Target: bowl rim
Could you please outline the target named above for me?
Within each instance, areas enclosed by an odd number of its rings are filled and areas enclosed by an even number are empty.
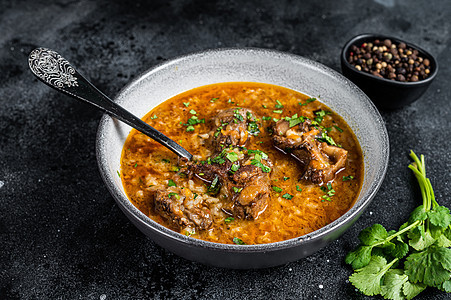
[[[359,76],[363,76],[366,78],[382,82],[389,85],[396,86],[410,87],[417,86],[430,83],[436,76],[438,72],[439,67],[437,61],[433,55],[429,52],[418,46],[412,43],[393,36],[382,34],[368,33],[364,33],[355,36],[348,40],[343,47],[340,56],[342,65],[346,66],[348,70],[355,74]],[[417,50],[424,56],[430,60],[433,66],[432,71],[429,76],[425,79],[414,82],[403,82],[395,80],[391,80],[384,78],[378,77],[366,72],[357,70],[354,66],[349,63],[347,59],[347,53],[350,47],[354,44],[368,40],[373,40],[375,39],[389,39],[398,43],[402,42],[415,50]]]
[[[221,53],[227,53],[256,52],[268,55],[282,56],[309,64],[312,67],[319,67],[326,70],[332,75],[354,87],[357,92],[361,94],[361,100],[365,102],[380,125],[384,139],[387,145],[383,150],[382,162],[378,180],[370,184],[371,190],[367,193],[367,198],[355,203],[348,211],[332,222],[308,234],[290,239],[277,242],[263,244],[243,245],[217,243],[193,238],[171,230],[148,217],[136,208],[127,197],[114,183],[112,174],[104,162],[104,141],[101,135],[111,118],[108,114],[104,114],[101,119],[98,128],[96,140],[96,156],[102,178],[121,209],[125,209],[131,213],[140,223],[175,241],[194,247],[205,248],[212,250],[242,253],[270,252],[291,248],[310,241],[320,239],[338,230],[343,226],[356,220],[361,213],[371,202],[382,184],[388,168],[389,156],[389,144],[388,133],[382,117],[374,104],[358,87],[347,78],[338,72],[320,63],[298,55],[271,49],[248,47],[232,47],[226,48],[208,49],[189,53],[172,58],[158,64],[144,71],[123,87],[112,100],[120,104],[118,97],[133,86],[138,84],[142,80],[161,69],[166,68],[192,58]]]

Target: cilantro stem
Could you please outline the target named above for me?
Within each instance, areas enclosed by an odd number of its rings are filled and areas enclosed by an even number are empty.
[[[395,258],[382,269],[377,273],[379,273],[383,272],[384,273],[389,269],[390,269],[393,264],[400,259],[396,258]],[[355,270],[353,271],[358,272],[363,271],[361,270],[365,268],[364,266],[363,268]]]
[[[439,206],[435,199],[435,197],[431,182],[426,176],[426,172],[424,155],[420,155],[420,159],[411,149],[410,157],[414,160],[414,163],[410,164],[409,167],[414,173],[420,186],[420,188],[423,200],[423,205],[426,211],[430,211],[431,207],[435,207]]]
[[[372,245],[372,247],[376,247],[385,243],[388,242],[394,238],[415,227],[419,225],[421,222],[419,219],[408,226],[401,230],[389,236],[385,239],[380,242],[376,243],[377,244]]]

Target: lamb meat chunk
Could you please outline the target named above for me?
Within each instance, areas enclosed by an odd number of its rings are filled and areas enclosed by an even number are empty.
[[[154,194],[154,205],[155,211],[161,215],[164,219],[169,220],[177,227],[195,227],[201,230],[205,230],[211,227],[212,223],[212,218],[208,209],[197,203],[194,199],[193,193],[188,189],[181,189],[173,187],[162,189],[157,189]]]
[[[199,178],[206,182],[209,187],[209,191],[220,192],[217,188],[218,183],[223,194],[229,199],[224,205],[223,209],[238,218],[249,219],[256,219],[266,208],[270,199],[270,175],[272,164],[266,154],[257,150],[249,150],[236,147],[228,147],[219,154],[213,157],[206,162],[200,163],[191,163],[188,168],[190,176]]]
[[[285,120],[281,120],[276,123],[274,127],[274,132],[273,141],[275,146],[284,151],[293,155],[298,161],[303,174],[302,178],[316,184],[322,184],[330,181],[334,179],[336,173],[345,167],[347,156],[347,151],[339,147],[329,145],[325,142],[321,142],[316,138],[321,137],[321,130],[312,125],[311,121],[307,119],[302,123],[290,129],[289,122]]]
[[[261,126],[259,122],[259,119],[252,110],[245,108],[231,108],[220,111],[213,120],[214,128],[209,135],[211,138],[211,143],[216,152],[222,151],[224,147],[233,146],[246,146],[253,135],[258,135]]]
[[[270,182],[269,173],[263,172],[261,168],[253,165],[244,165],[233,175],[233,179],[236,183],[238,187],[235,187],[233,199],[234,201],[232,209],[234,215],[244,219],[247,215],[254,219],[255,219],[264,211],[267,206],[270,199]]]

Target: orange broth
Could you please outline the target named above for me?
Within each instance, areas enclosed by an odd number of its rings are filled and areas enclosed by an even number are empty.
[[[208,241],[220,243],[233,243],[233,239],[237,237],[247,244],[258,244],[275,242],[298,237],[316,230],[339,218],[353,205],[358,196],[363,180],[363,161],[362,152],[357,139],[350,128],[342,118],[318,100],[310,102],[310,97],[295,91],[278,86],[260,83],[232,82],[204,86],[190,90],[165,101],[150,111],[143,119],[147,123],[177,142],[191,153],[197,161],[206,160],[212,153],[208,148],[203,137],[214,126],[211,121],[220,110],[239,107],[252,109],[259,118],[265,117],[262,121],[261,132],[251,140],[248,149],[258,149],[267,153],[273,165],[270,177],[272,185],[281,189],[271,189],[271,199],[265,211],[254,220],[236,219],[230,222],[229,216],[214,207],[223,201],[228,201],[218,196],[217,202],[207,203],[212,212],[213,224],[209,230],[195,230],[175,227],[171,222],[162,218],[153,208],[151,187],[155,185],[167,186],[167,182],[179,171],[177,155],[136,130],[132,130],[124,145],[121,162],[121,177],[126,192],[131,202],[146,215],[155,221],[175,231]],[[323,119],[320,125],[331,129],[328,133],[341,147],[348,151],[347,166],[336,175],[330,186],[335,192],[327,194],[330,190],[300,179],[302,175],[296,159],[276,149],[273,145],[269,128],[278,119],[296,114],[313,119],[317,110],[331,111]],[[201,191],[206,186],[201,182],[191,181],[187,178],[178,178],[177,186]],[[194,131],[187,131],[187,120],[194,115],[206,122],[194,125]],[[290,200],[283,196],[288,193],[293,196]],[[353,180],[345,180],[349,176],[353,176]]]

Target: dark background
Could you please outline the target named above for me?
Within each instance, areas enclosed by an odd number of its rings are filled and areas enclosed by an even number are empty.
[[[378,0],[374,1],[186,1],[161,1],[0,1],[0,299],[236,299],[366,299],[347,281],[352,269],[343,263],[345,254],[356,246],[358,231],[376,222],[390,229],[396,228],[406,220],[411,210],[422,202],[417,184],[408,168],[410,149],[426,155],[427,167],[439,203],[451,207],[450,167],[451,113],[450,54],[451,6],[449,1]],[[391,144],[389,169],[383,184],[372,203],[353,227],[337,240],[310,257],[282,266],[268,269],[240,271],[213,268],[179,258],[156,245],[135,228],[120,211],[101,180],[95,156],[96,129],[101,115],[97,110],[54,91],[36,80],[28,69],[27,56],[34,47],[42,46],[57,50],[103,91],[112,96],[137,75],[164,60],[179,55],[210,48],[251,46],[281,50],[311,58],[339,71],[339,55],[342,45],[354,35],[366,32],[389,34],[419,45],[437,57],[440,69],[436,79],[418,102],[397,111],[381,112],[388,130]],[[428,288],[417,299],[450,299],[445,293]]]

